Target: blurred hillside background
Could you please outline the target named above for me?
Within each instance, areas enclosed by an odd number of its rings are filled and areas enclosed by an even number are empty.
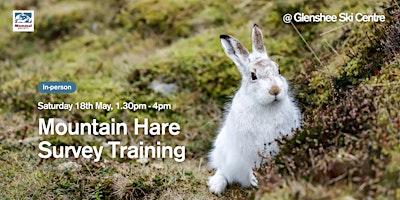
[[[220,125],[225,105],[239,85],[240,76],[235,66],[225,55],[220,45],[219,34],[232,34],[250,48],[252,24],[258,23],[263,31],[265,44],[270,57],[278,63],[282,74],[290,81],[293,93],[304,116],[303,129],[298,131],[294,138],[283,141],[280,154],[256,173],[261,185],[257,188],[245,189],[231,185],[221,199],[400,199],[400,89],[399,85],[400,15],[398,2],[389,0],[337,1],[332,0],[312,1],[301,0],[285,1],[258,1],[172,0],[168,1],[146,0],[92,0],[88,1],[32,0],[0,1],[0,199],[217,199],[207,190],[206,179],[213,173],[207,170],[206,156]],[[101,162],[95,163],[86,159],[39,159],[37,145],[44,138],[54,145],[101,145],[110,140],[121,140],[124,145],[134,145],[141,141],[150,144],[157,140],[171,146],[186,145],[186,161],[177,164],[171,159],[144,162],[128,159],[110,159],[110,152],[104,151]],[[54,117],[73,122],[89,122],[94,118],[108,123],[111,118],[131,124],[134,118],[146,118],[158,122],[179,122],[183,132],[178,136],[147,137],[139,136],[72,137],[66,136],[38,137],[38,117]],[[139,103],[171,103],[174,109],[163,111],[80,111],[37,111],[37,101],[58,103],[93,102],[115,103],[129,101]],[[308,14],[373,13],[386,15],[386,21],[382,23],[367,22],[331,23],[302,23],[286,24],[282,22],[283,14],[301,12]],[[12,33],[12,10],[29,9],[35,10],[35,33]],[[78,89],[74,94],[42,94],[37,91],[37,84],[42,81],[74,81]],[[155,91],[154,84],[169,84],[171,90]]]

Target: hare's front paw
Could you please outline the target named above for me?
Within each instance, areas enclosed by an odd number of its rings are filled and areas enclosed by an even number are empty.
[[[255,177],[253,173],[251,173],[250,178],[250,182],[253,187],[257,187],[258,185],[258,181],[256,177]]]
[[[227,182],[226,178],[220,174],[216,173],[215,175],[209,178],[208,182],[209,190],[213,193],[218,195],[223,193],[228,183]]]

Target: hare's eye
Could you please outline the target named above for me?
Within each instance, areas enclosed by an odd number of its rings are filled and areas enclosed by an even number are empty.
[[[281,74],[281,72],[279,68],[278,69],[278,73]]]
[[[257,77],[255,73],[253,72],[251,72],[251,76],[252,80],[257,80]]]

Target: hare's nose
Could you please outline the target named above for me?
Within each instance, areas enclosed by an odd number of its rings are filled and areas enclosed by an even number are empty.
[[[269,92],[271,95],[275,95],[275,96],[279,94],[280,90],[278,86],[276,85],[272,85],[272,86],[269,91]]]

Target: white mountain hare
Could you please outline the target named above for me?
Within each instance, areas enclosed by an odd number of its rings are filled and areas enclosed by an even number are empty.
[[[229,183],[238,183],[243,187],[257,186],[258,182],[253,173],[253,167],[260,167],[262,160],[262,156],[274,155],[279,151],[276,140],[284,136],[292,136],[292,130],[300,127],[301,114],[299,110],[288,94],[288,84],[285,78],[281,76],[277,64],[268,57],[265,47],[263,43],[262,33],[257,24],[255,24],[252,30],[252,46],[253,52],[251,53],[236,39],[228,35],[221,35],[220,38],[223,48],[228,57],[231,58],[238,68],[242,76],[241,86],[234,96],[232,102],[230,110],[226,117],[223,126],[218,135],[213,145],[213,150],[209,153],[210,166],[216,170],[216,174],[208,179],[208,185],[211,192],[217,194],[222,194]]]

